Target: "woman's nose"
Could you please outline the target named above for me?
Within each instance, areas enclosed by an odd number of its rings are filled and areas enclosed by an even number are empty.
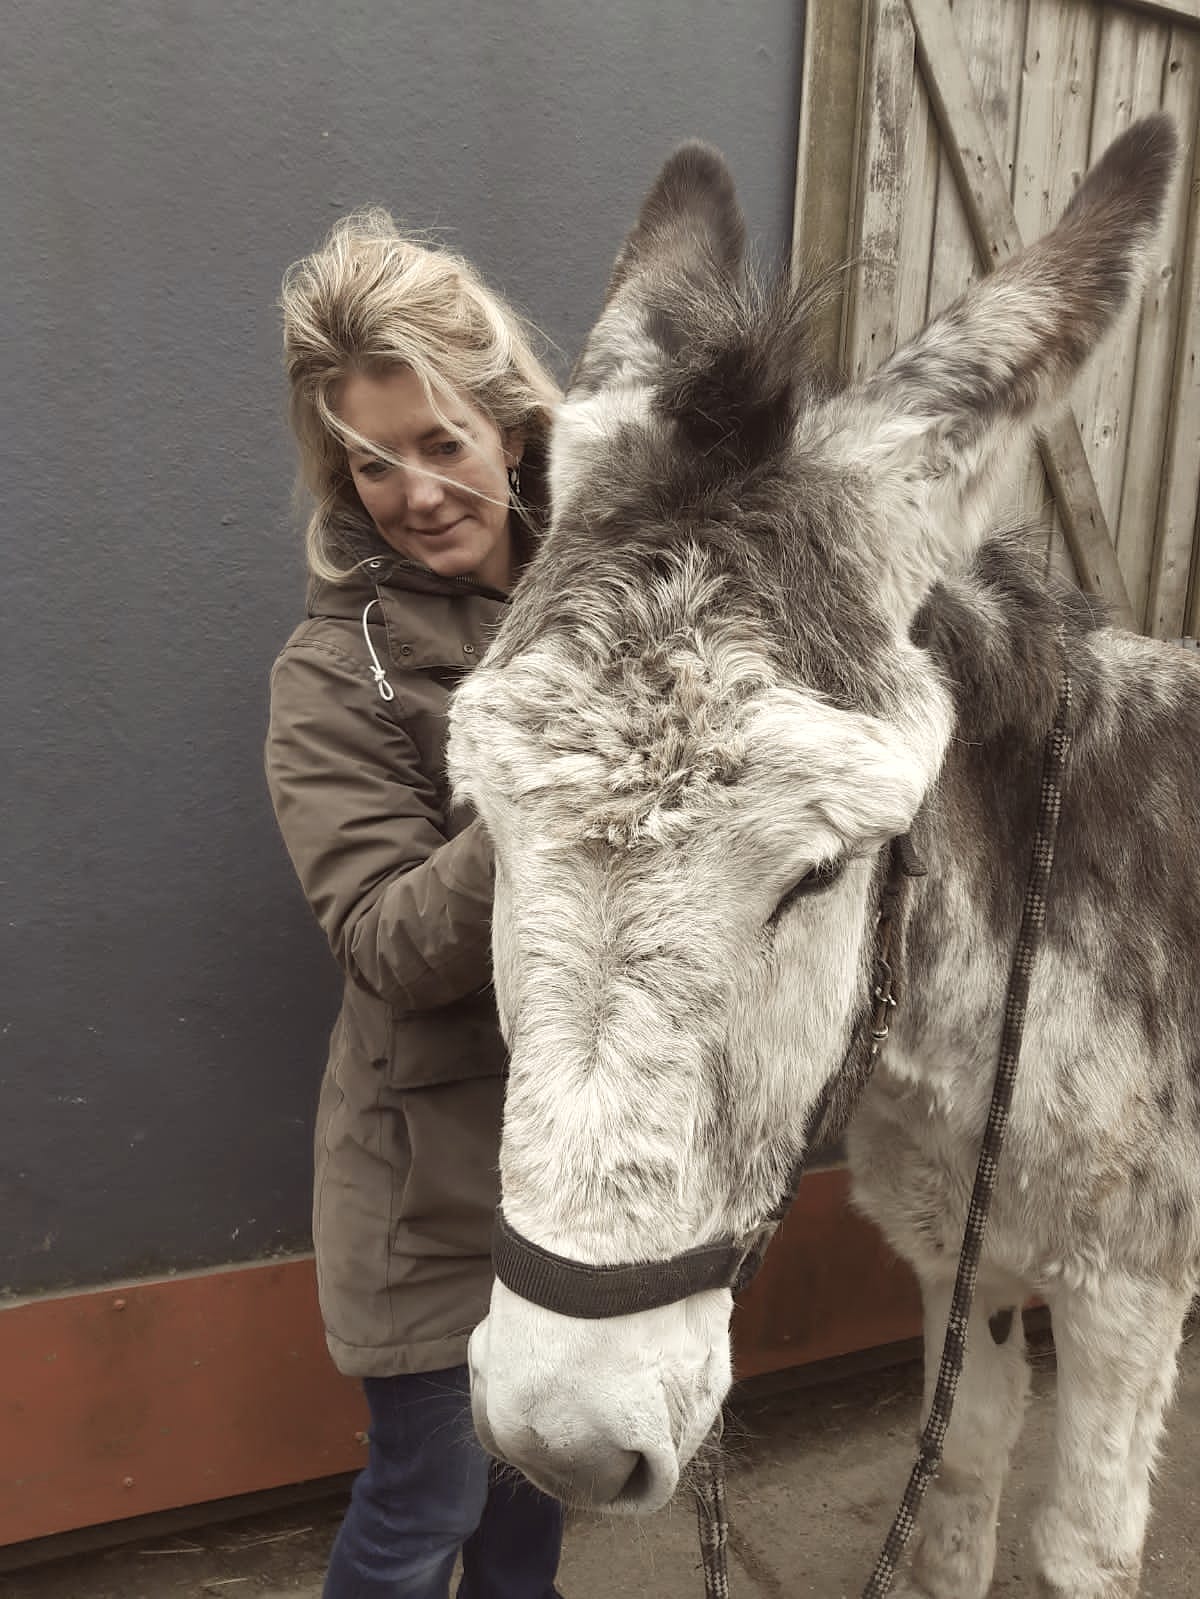
[[[424,513],[435,509],[441,502],[444,497],[444,488],[438,479],[421,470],[409,470],[407,477],[407,496],[410,509],[418,513]]]

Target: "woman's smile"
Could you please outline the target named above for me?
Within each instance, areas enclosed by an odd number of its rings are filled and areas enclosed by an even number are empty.
[[[439,526],[428,528],[410,526],[409,532],[416,537],[425,538],[440,539],[458,527],[465,517],[460,517]]]

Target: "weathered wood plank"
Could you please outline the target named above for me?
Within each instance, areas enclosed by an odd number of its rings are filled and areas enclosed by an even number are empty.
[[[1072,399],[1097,490],[1113,540],[1132,610],[1140,627],[1144,616],[1154,538],[1153,499],[1122,523],[1123,488],[1128,453],[1136,422],[1135,382],[1140,342],[1148,327],[1140,294],[1097,348],[1074,389]],[[1103,12],[1095,67],[1095,83],[1087,164],[1095,162],[1113,140],[1137,118],[1159,109],[1169,29],[1152,18],[1109,5]]]
[[[1162,105],[1174,114],[1181,141],[1180,170],[1170,200],[1163,266],[1152,275],[1140,346],[1136,393],[1137,431],[1131,442],[1124,489],[1123,521],[1157,506],[1145,629],[1155,637],[1175,637],[1200,627],[1200,615],[1187,615],[1189,572],[1200,573],[1200,530],[1197,526],[1197,502],[1200,497],[1200,133],[1200,33],[1176,28],[1170,37]]]
[[[1093,0],[1031,0],[1026,40],[1017,160],[1013,189],[1013,210],[1023,236],[1034,238],[1052,227],[1086,171],[1090,153],[1090,131],[1101,9]]]
[[[1117,530],[1118,556],[1125,571],[1138,571],[1138,583],[1130,582],[1131,595],[1142,626],[1153,632],[1156,589],[1173,573],[1173,541],[1164,545],[1159,517],[1168,487],[1167,441],[1177,352],[1186,310],[1182,292],[1187,266],[1189,217],[1194,228],[1193,199],[1187,177],[1193,163],[1200,84],[1200,31],[1185,27],[1153,28],[1166,41],[1158,102],[1173,116],[1181,143],[1181,169],[1168,194],[1164,225],[1149,266],[1136,345],[1130,356],[1133,394]],[[1184,549],[1178,589],[1181,603],[1186,582],[1188,552]],[[1175,607],[1175,634],[1183,624],[1182,603]]]
[[[991,145],[1011,191],[1018,132],[1028,8],[1027,0],[1008,0],[1000,6],[992,0],[953,0],[954,25]],[[946,197],[952,202],[940,217],[930,289],[931,311],[943,308],[980,275],[979,257],[948,157],[943,157],[943,173],[939,191],[939,208]],[[997,501],[1001,518],[1034,527],[1044,547],[1053,528],[1054,506],[1037,448],[1031,444],[1022,462],[1016,462],[1000,488]]]
[[[981,274],[976,248],[952,163],[939,138],[936,192],[936,211],[927,292],[928,312],[931,319],[952,304]]]
[[[1157,638],[1178,638],[1179,633],[1200,633],[1200,331],[1200,130],[1200,35],[1178,33],[1171,40],[1162,104],[1178,110],[1178,124],[1182,139],[1182,161],[1174,199],[1187,211],[1178,252],[1178,311],[1174,320],[1176,339],[1171,355],[1174,376],[1162,386],[1170,396],[1160,437],[1165,437],[1145,629]],[[1179,61],[1177,72],[1170,72],[1173,61]]]
[[[1192,536],[1193,544],[1193,566],[1191,574],[1186,630],[1187,636],[1200,639],[1200,559],[1195,552],[1200,549],[1200,510],[1198,512]]]
[[[996,158],[954,27],[948,0],[907,0],[914,24],[917,55],[982,260],[991,268],[1020,248],[1021,240],[1004,172]],[[1087,591],[1102,595],[1125,626],[1134,622],[1116,557],[1074,419],[1065,417],[1046,432],[1040,446],[1080,583]],[[1080,94],[1076,77],[1073,92]]]
[[[1015,497],[1016,514],[1031,527],[1034,544],[1044,550],[1047,562],[1069,578],[1074,578],[1074,565],[1063,535],[1061,519],[1048,481],[1039,448],[1034,441],[1027,450]],[[1019,53],[1018,76],[1012,94],[1012,150],[1007,166],[1010,196],[1013,200],[1018,231],[1023,238],[1035,236],[1035,230],[1026,226],[1015,202],[1018,179],[1019,147],[1026,93],[1026,46],[1032,9],[1038,0],[1030,0],[1023,14]]]
[[[913,93],[914,54],[912,25],[903,0],[868,0],[865,41],[862,110],[860,121],[861,160],[856,201],[858,256],[851,277],[844,367],[855,379],[874,369],[896,348],[897,228],[902,213],[907,176],[907,132]]]
[[[966,207],[967,218],[980,255],[989,270],[1021,247],[1005,175],[995,154],[957,34],[948,0],[907,0],[914,24],[917,54],[944,143]]]
[[[1167,21],[1200,24],[1200,0],[1120,0],[1121,5],[1128,9],[1157,16]]]
[[[909,180],[899,221],[897,256],[898,277],[895,320],[896,344],[901,345],[921,330],[928,319],[928,296],[931,252],[934,240],[940,155],[940,137],[930,109],[928,95],[920,74],[915,72],[907,135]]]
[[[823,273],[847,263],[852,251],[857,119],[852,110],[858,103],[862,65],[863,0],[808,0],[804,38],[799,132],[790,270],[794,276]],[[846,294],[844,282],[841,292],[833,295],[813,322],[813,344],[816,357],[831,368],[838,363],[842,347]]]
[[[1092,90],[1092,70],[1099,28],[1099,11],[1094,0],[1031,0],[1025,51],[1018,158],[1014,174],[1013,199],[1018,228],[1025,239],[1039,236],[1055,223],[1087,166]],[[1053,565],[1068,575],[1075,566],[1066,543],[1062,519],[1056,504],[1051,519],[1049,556]]]
[[[1016,109],[1019,103],[1027,0],[1008,0],[1001,6],[993,0],[955,0],[952,13],[954,29],[991,147],[1009,183],[1016,140]],[[981,273],[977,249],[949,157],[943,152],[929,298],[930,314],[938,313],[956,299]]]
[[[1123,588],[1121,576],[1074,417],[1066,413],[1042,432],[1039,443],[1046,473],[1061,517],[1064,535],[1081,589],[1104,600],[1121,626],[1135,628],[1136,622]]]

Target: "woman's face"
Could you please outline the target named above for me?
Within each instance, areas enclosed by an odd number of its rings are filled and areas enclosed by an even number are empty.
[[[468,446],[444,427],[430,405],[415,373],[402,367],[384,375],[354,374],[342,387],[335,409],[339,419],[404,463],[400,466],[368,453],[348,450],[348,464],[359,498],[382,538],[395,550],[442,576],[467,576],[505,591],[511,584],[510,504],[507,470],[521,458],[520,440],[505,440],[489,417],[464,399],[455,399],[443,412],[472,441]]]

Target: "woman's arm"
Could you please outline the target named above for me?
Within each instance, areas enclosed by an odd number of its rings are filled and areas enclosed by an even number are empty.
[[[420,1010],[448,1004],[489,983],[493,864],[489,838],[478,820],[448,842],[436,789],[420,765],[415,743],[388,711],[361,665],[329,644],[310,638],[289,646],[276,663],[271,679],[271,708],[266,750],[267,779],[280,829],[303,888],[341,966],[354,980],[399,1010]]]

